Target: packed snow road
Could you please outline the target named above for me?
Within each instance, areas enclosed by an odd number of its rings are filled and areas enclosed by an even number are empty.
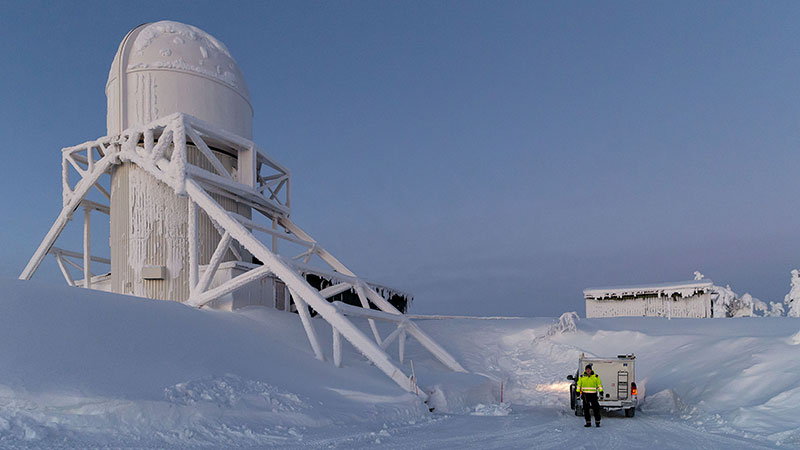
[[[777,448],[772,444],[741,437],[709,433],[688,424],[658,415],[639,414],[634,418],[626,418],[621,414],[604,417],[599,428],[584,428],[582,419],[564,411],[548,409],[529,409],[503,416],[437,415],[431,420],[412,425],[367,431],[328,431],[321,436],[315,433],[277,447],[283,449],[297,448],[316,449],[396,449],[400,450],[445,449],[623,449],[760,449]]]

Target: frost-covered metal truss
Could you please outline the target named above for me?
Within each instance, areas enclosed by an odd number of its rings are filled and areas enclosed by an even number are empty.
[[[93,211],[109,214],[109,206],[88,200],[86,195],[94,188],[110,201],[109,189],[100,184],[101,176],[111,173],[112,166],[126,162],[133,163],[173,189],[176,195],[189,197],[189,297],[184,303],[198,308],[267,276],[273,276],[284,282],[290,292],[316,358],[325,361],[325,356],[309,311],[310,306],[333,328],[333,362],[339,368],[342,364],[342,337],[349,342],[370,361],[405,390],[419,393],[414,377],[406,375],[391,359],[386,350],[391,343],[398,341],[399,361],[403,363],[407,336],[413,337],[446,367],[457,372],[467,372],[451,355],[368,284],[350,270],[289,218],[291,198],[290,172],[248,140],[185,114],[177,113],[143,126],[134,126],[118,136],[108,136],[62,150],[63,208],[19,278],[29,280],[48,253],[54,256],[68,285],[90,288],[97,277],[92,273],[92,263],[110,264],[110,260],[91,255],[91,215]],[[235,250],[234,240],[263,263],[211,289],[211,283],[227,249]],[[212,220],[221,236],[219,243],[201,275],[198,259],[198,210],[204,211]],[[54,247],[55,242],[79,208],[84,210],[84,252],[70,251]],[[301,274],[312,258],[327,266],[336,284],[317,291]],[[212,194],[231,198],[252,208],[266,223],[228,211],[216,201]],[[331,303],[327,299],[348,290],[355,291],[363,307],[356,307],[337,302]],[[238,166],[229,171],[214,154],[211,147],[235,153]],[[208,162],[209,169],[187,162],[187,142],[193,144]],[[302,250],[291,258],[278,253],[279,242],[285,242]],[[373,338],[367,337],[349,318],[367,319]],[[375,321],[391,322],[396,328],[384,338],[380,334]],[[70,272],[69,265],[83,272],[83,281],[76,282]],[[78,174],[78,181],[73,184],[70,176],[73,171]]]

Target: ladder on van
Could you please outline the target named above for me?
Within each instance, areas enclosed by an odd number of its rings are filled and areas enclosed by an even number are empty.
[[[629,388],[629,371],[617,371],[617,400],[623,400],[628,398]]]

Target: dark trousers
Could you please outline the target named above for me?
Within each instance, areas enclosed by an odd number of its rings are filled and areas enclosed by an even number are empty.
[[[584,416],[587,423],[591,423],[591,417],[590,406],[594,413],[595,422],[599,422],[601,420],[600,411],[600,407],[597,393],[585,393],[582,395],[583,399],[583,406]]]

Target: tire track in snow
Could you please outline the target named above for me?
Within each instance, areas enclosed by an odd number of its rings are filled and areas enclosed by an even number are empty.
[[[713,450],[760,449],[776,448],[770,443],[745,439],[734,436],[710,434],[674,420],[642,414],[634,418],[613,415],[603,417],[601,428],[584,428],[582,419],[555,409],[533,408],[521,412],[501,417],[456,415],[442,415],[433,420],[411,425],[387,428],[385,433],[365,432],[353,432],[337,436],[335,430],[328,430],[331,436],[307,436],[303,441],[275,447],[280,449],[296,448],[317,449],[326,448],[419,450],[456,448],[485,449],[564,449],[604,450],[616,448],[650,448],[684,450],[688,448]]]

